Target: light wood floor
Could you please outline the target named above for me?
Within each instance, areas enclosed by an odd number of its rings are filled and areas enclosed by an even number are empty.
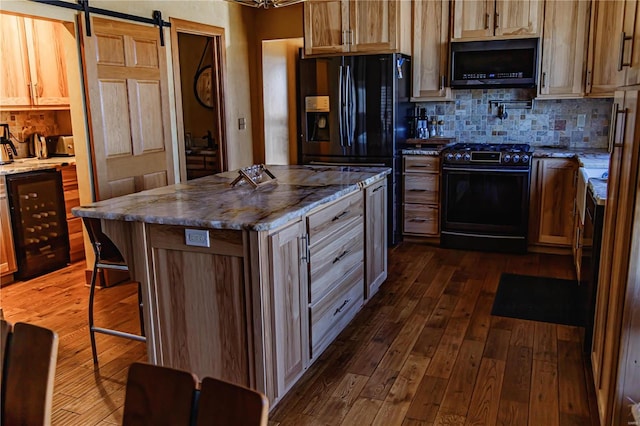
[[[535,254],[508,255],[450,250],[405,242],[390,252],[390,275],[380,291],[310,369],[269,416],[272,425],[504,425],[598,425],[591,379],[582,353],[580,328],[491,316],[491,309],[500,274],[506,272],[574,279],[571,257]],[[94,372],[87,328],[86,309],[88,290],[84,285],[84,263],[36,279],[3,287],[0,296],[5,316],[10,322],[26,321],[52,328],[59,334],[60,342],[55,385],[53,423],[59,425],[119,424],[121,420],[126,371],[132,361],[146,361],[145,344],[103,335],[97,337],[101,369]],[[138,332],[135,284],[98,291],[96,318],[101,324]]]

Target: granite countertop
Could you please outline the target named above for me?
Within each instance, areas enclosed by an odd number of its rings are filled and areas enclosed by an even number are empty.
[[[588,190],[590,190],[593,195],[597,205],[605,205],[607,197],[607,180],[599,178],[590,178],[588,182]]]
[[[561,148],[534,147],[533,158],[577,158],[580,167],[597,168],[608,168],[609,162],[609,154],[607,150],[603,149],[569,149]]]
[[[255,189],[246,182],[231,188],[230,184],[238,175],[237,170],[191,180],[186,182],[127,195],[74,208],[72,213],[77,216],[172,225],[193,226],[216,229],[245,229],[261,231],[277,228],[323,204],[339,198],[385,177],[392,170],[384,167],[320,166],[266,166],[277,177],[276,182],[265,184]]]
[[[57,166],[71,165],[76,164],[76,160],[74,156],[69,157],[52,157],[47,159],[27,158],[15,159],[13,163],[0,165],[0,175],[6,175],[54,168]]]

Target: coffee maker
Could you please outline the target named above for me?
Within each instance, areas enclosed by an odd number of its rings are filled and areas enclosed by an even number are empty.
[[[11,140],[10,132],[8,124],[0,124],[0,127],[2,127],[2,133],[0,136],[0,165],[5,164],[9,164],[13,162],[14,156],[17,156],[17,151]]]

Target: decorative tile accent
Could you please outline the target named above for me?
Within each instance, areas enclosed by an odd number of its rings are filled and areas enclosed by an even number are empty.
[[[474,90],[454,90],[455,101],[449,102],[437,102],[421,103],[417,105],[424,108],[428,116],[445,122],[444,137],[455,137],[460,142],[527,143],[536,146],[550,146],[568,148],[585,148],[606,149],[608,144],[612,99],[582,99],[548,100],[534,99],[532,110],[505,104],[509,116],[505,119],[498,118],[495,104],[491,107],[488,101],[530,99],[536,94],[530,89],[474,89]],[[579,114],[585,114],[585,128],[577,127],[577,118]]]

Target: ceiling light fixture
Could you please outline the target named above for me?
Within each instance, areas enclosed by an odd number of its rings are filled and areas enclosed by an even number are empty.
[[[226,0],[228,1],[239,4],[256,8],[263,8],[265,9],[281,7],[303,2],[305,0]]]

